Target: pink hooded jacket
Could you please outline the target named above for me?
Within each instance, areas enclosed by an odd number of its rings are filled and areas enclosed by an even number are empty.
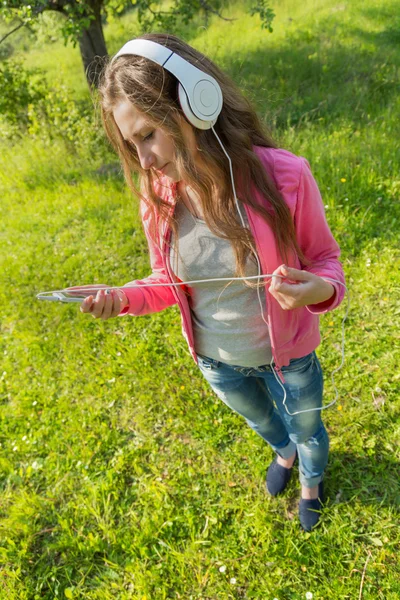
[[[323,277],[328,277],[344,282],[343,270],[339,260],[340,250],[328,226],[320,193],[307,160],[285,150],[255,146],[255,151],[289,207],[294,220],[298,244],[311,264],[303,269]],[[300,358],[313,351],[320,344],[319,314],[334,310],[343,300],[345,290],[341,284],[330,282],[336,288],[332,298],[325,302],[289,310],[283,310],[275,298],[266,290],[266,313],[275,369],[283,382],[284,381],[280,368],[287,365],[292,358]],[[141,202],[141,214],[149,248],[152,274],[144,279],[130,282],[125,285],[137,284],[135,288],[122,288],[130,303],[118,316],[129,314],[137,316],[160,311],[177,303],[181,312],[182,330],[192,356],[197,364],[189,303],[185,293],[180,286],[140,287],[147,283],[172,283],[171,270],[165,242],[160,252],[159,244],[150,238],[149,229],[151,213],[146,204]],[[262,273],[270,274],[284,262],[279,254],[272,229],[250,206],[244,205],[260,261]],[[158,194],[170,203],[173,212],[176,201],[176,183],[163,176]],[[267,206],[267,200],[254,188],[254,197],[260,204]],[[295,255],[287,265],[299,269],[303,268]],[[164,237],[169,238],[170,231],[165,231],[165,223],[158,222],[158,231],[160,226]],[[268,277],[267,289],[271,281]]]

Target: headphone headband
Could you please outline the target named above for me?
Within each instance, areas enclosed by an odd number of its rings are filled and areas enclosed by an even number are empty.
[[[201,129],[209,129],[214,125],[222,108],[223,101],[221,88],[215,79],[202,71],[165,46],[152,41],[138,38],[127,42],[117,53],[113,58],[111,63],[120,56],[130,54],[144,57],[158,64],[173,74],[179,82],[178,94],[183,112],[191,124]]]

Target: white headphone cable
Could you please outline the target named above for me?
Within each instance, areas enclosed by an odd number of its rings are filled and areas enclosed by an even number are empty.
[[[284,393],[283,404],[288,414],[292,416],[303,413],[311,412],[315,410],[323,410],[333,405],[337,400],[339,392],[335,384],[334,375],[337,371],[341,369],[344,363],[344,344],[345,340],[344,327],[344,323],[347,318],[350,306],[350,295],[346,286],[341,281],[326,277],[325,279],[338,283],[344,287],[347,293],[348,304],[346,312],[342,322],[342,333],[341,364],[332,373],[332,382],[335,392],[335,399],[330,403],[321,407],[297,411],[290,413],[286,405],[287,395],[286,390],[276,373],[273,363],[273,357],[271,360],[270,366],[273,373],[280,386],[282,387]],[[213,126],[211,127],[224,153],[228,159],[233,191],[238,213],[240,217],[243,226],[246,230],[246,226],[244,222],[237,198],[233,175],[232,162],[216,132]],[[261,316],[268,328],[268,324],[265,317],[259,290],[261,285],[257,285],[257,290],[258,298],[261,310]],[[260,273],[261,268],[258,256],[253,246],[251,246],[258,265],[259,280],[261,277]],[[258,279],[258,284],[260,283]]]
[[[232,166],[232,162],[223,145],[220,139],[213,126],[211,127],[224,153],[228,159],[229,163],[230,173],[235,202],[239,216],[241,220],[243,228],[247,229],[246,225],[243,218],[239,205],[236,194],[236,190],[234,182],[233,171]],[[261,315],[263,320],[265,324],[269,327],[268,322],[266,321],[263,308],[259,290],[260,288],[261,268],[259,259],[256,251],[253,246],[251,246],[252,250],[257,261],[258,269],[258,279],[257,292],[259,303],[261,310]],[[249,277],[242,279],[251,279]]]
[[[258,279],[257,292],[258,298],[261,310],[261,315],[265,324],[269,327],[269,325],[265,318],[262,302],[260,295],[260,279],[268,277],[278,277],[284,280],[283,276],[271,274],[261,274],[261,265],[256,250],[251,246],[258,265],[258,275],[245,277],[218,278],[195,280],[184,282],[176,282],[160,283],[144,284],[133,286],[126,285],[122,286],[107,287],[108,290],[138,287],[178,286],[189,285],[196,283],[200,283],[222,281],[233,281]],[[338,280],[328,277],[324,277],[324,279],[335,282],[343,286],[346,290],[348,303],[345,315],[342,321],[342,329],[341,364],[332,373],[332,383],[336,393],[333,401],[325,406],[290,413],[286,405],[287,396],[286,391],[275,371],[272,358],[270,365],[272,371],[277,381],[282,388],[284,393],[283,404],[288,414],[292,416],[303,413],[326,409],[333,405],[337,400],[339,393],[334,380],[334,374],[341,369],[344,363],[344,349],[345,339],[344,324],[348,316],[350,305],[350,294],[345,284]],[[247,229],[239,205],[237,198],[233,175],[232,162],[217,134],[213,126],[212,129],[221,147],[229,162],[230,172],[235,201],[238,213],[244,229]],[[56,290],[51,293],[64,292],[68,290]],[[75,287],[73,291],[78,292],[80,287]],[[89,291],[88,288],[81,287],[83,291]],[[89,289],[94,292],[96,287]],[[44,294],[48,292],[43,292],[37,295]]]
[[[290,413],[286,405],[286,400],[287,396],[286,391],[275,371],[272,358],[270,365],[272,371],[276,379],[283,390],[284,394],[283,404],[287,412],[291,416],[305,412],[311,412],[315,410],[323,410],[333,405],[337,400],[339,393],[335,384],[334,378],[334,374],[341,369],[344,363],[344,353],[345,335],[344,324],[348,316],[350,305],[350,294],[346,285],[341,281],[327,277],[323,278],[337,283],[344,287],[346,291],[348,300],[346,312],[342,322],[341,364],[332,373],[332,383],[336,393],[335,398],[332,402],[324,406]],[[164,283],[154,283],[135,285],[113,286],[107,286],[107,290],[130,288],[151,287],[179,286],[218,281],[237,281],[254,279],[278,277],[285,280],[285,277],[280,275],[267,274],[255,275],[256,276],[225,278],[216,278]],[[79,292],[81,290],[85,292],[93,292],[106,288],[98,288],[94,287],[89,289],[82,286],[75,286],[73,292]],[[56,290],[49,292],[40,292],[37,297],[47,293],[56,294],[59,292],[65,292],[72,291],[67,289]]]

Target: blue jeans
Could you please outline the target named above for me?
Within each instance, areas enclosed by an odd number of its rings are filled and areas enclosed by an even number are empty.
[[[323,386],[323,376],[320,364],[315,351],[303,357],[291,360],[289,365],[281,368],[285,381],[287,411],[283,405],[284,392],[269,364],[257,367],[245,367],[230,365],[202,355],[197,355],[199,368],[215,393],[225,404],[244,417],[249,426],[259,435],[268,442],[275,452],[285,459],[291,457],[297,449],[299,460],[299,468],[300,482],[307,487],[314,487],[321,481],[328,461],[329,441],[327,432],[322,422],[320,410],[289,416],[288,411],[292,413],[322,406]]]

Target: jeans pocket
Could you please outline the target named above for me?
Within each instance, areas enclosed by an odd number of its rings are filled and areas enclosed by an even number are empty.
[[[299,358],[291,359],[289,365],[281,368],[283,373],[305,373],[314,366],[315,360],[315,353],[314,351],[309,354],[303,357]]]
[[[199,367],[209,371],[213,370],[213,369],[218,367],[218,362],[211,358],[197,354],[198,361]]]

